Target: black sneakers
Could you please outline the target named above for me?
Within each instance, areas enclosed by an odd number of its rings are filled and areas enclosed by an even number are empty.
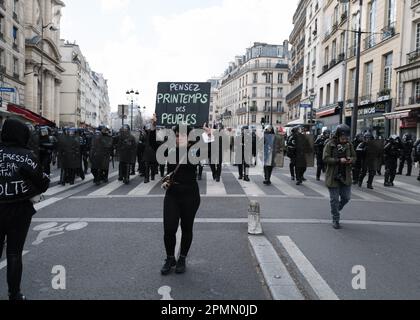
[[[333,221],[333,228],[336,230],[342,229],[341,228],[339,221]]]
[[[186,258],[181,256],[178,261],[176,265],[176,271],[175,269],[176,274],[184,274],[186,271]]]
[[[9,294],[9,301],[26,301],[27,299],[23,294],[19,293],[17,294],[12,294],[14,295]]]
[[[173,267],[177,266],[177,262],[175,258],[176,257],[168,257],[165,261],[165,263],[163,267],[162,266],[161,274],[165,276],[170,274],[172,270]]]

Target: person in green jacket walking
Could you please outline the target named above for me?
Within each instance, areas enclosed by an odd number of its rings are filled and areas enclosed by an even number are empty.
[[[351,200],[352,174],[352,165],[356,160],[356,153],[353,146],[350,142],[350,129],[346,124],[338,126],[332,139],[327,144],[324,149],[323,162],[327,165],[326,176],[326,185],[330,192],[331,209],[332,213],[334,229],[340,229],[340,213],[343,209]]]

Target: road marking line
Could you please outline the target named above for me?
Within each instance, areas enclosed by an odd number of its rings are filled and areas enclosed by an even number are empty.
[[[246,182],[243,180],[239,180],[238,176],[238,173],[232,172],[232,169],[231,171],[235,178],[238,182],[246,195],[249,197],[255,197],[264,196],[266,195],[264,191],[255,183],[251,181],[250,182]]]
[[[301,273],[315,292],[320,300],[340,300],[337,296],[327,283],[317,271],[314,267],[297,246],[290,237],[284,236],[277,236],[278,239],[289,255]]]
[[[221,177],[220,183],[217,183],[217,182],[213,180],[213,176],[211,172],[208,172],[206,173],[207,177],[206,176],[207,184],[207,191],[206,196],[220,196],[227,195],[227,192],[222,179]]]
[[[381,198],[358,190],[354,187],[352,187],[352,194],[364,200],[374,202],[380,201],[381,202],[385,200]],[[314,179],[316,179],[316,176],[310,175],[307,176]]]
[[[0,270],[1,270],[7,267],[7,259],[3,260],[5,261],[0,262]],[[22,257],[29,253],[29,251],[23,251],[22,256]]]
[[[320,194],[323,198],[327,198],[327,200],[330,196],[328,189],[325,187],[323,187],[309,181],[305,181],[304,183],[303,181],[303,186],[305,186],[318,194]],[[283,174],[283,176],[287,177],[291,177],[290,176],[289,174]]]
[[[123,183],[117,179],[118,180],[111,182],[113,183],[109,183],[103,187],[89,194],[88,196],[103,196],[111,194],[114,191],[123,186]]]
[[[416,204],[420,204],[420,201],[415,200],[411,198],[407,197],[394,193],[390,192],[389,189],[384,189],[386,188],[382,187],[375,186],[374,191],[375,192],[383,195],[389,197],[400,200],[401,201],[407,203]]]
[[[290,275],[285,266],[272,245],[265,236],[249,236],[249,241],[265,279],[265,281],[269,289],[274,300],[305,300],[303,296]]]
[[[130,196],[145,196],[149,194],[158,184],[160,182],[159,178],[158,180],[152,181],[149,182],[151,183],[146,184],[142,182],[135,188],[130,192],[127,194]]]
[[[413,193],[420,194],[420,188],[419,186],[411,185],[406,183],[395,181],[394,182],[395,186],[399,187],[401,189],[412,192]],[[383,185],[385,181],[383,180],[378,180],[377,182]]]
[[[83,222],[92,223],[163,223],[163,218],[34,218],[33,223],[46,223],[50,222],[65,223]],[[420,222],[397,222],[353,220],[343,220],[341,224],[354,225],[368,225],[373,226],[396,227],[409,227],[420,228]],[[299,224],[330,225],[332,220],[314,219],[262,219],[262,223],[273,224]],[[247,224],[249,219],[238,219],[208,218],[210,219],[203,218],[194,220],[198,223],[207,224],[207,223],[220,224]]]
[[[89,182],[93,180],[93,176],[91,175],[87,176],[86,176],[85,180],[76,182],[74,185],[67,185],[65,186],[59,185],[52,188],[51,188],[44,193],[44,196],[52,196],[57,194],[68,190]]]
[[[299,191],[282,180],[277,177],[273,175],[271,179],[273,186],[276,187],[283,193],[287,196],[292,197],[305,197],[305,194]]]

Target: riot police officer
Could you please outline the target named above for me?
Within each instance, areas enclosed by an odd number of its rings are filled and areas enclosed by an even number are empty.
[[[294,127],[291,131],[291,135],[288,137],[287,142],[287,156],[289,157],[290,161],[290,169],[291,177],[292,181],[295,181],[296,177],[296,159],[297,155],[296,142],[296,137],[299,130],[299,127]]]
[[[374,140],[374,135],[370,132],[366,132],[364,135],[364,141],[357,146],[356,153],[358,158],[361,162],[361,171],[359,176],[358,185],[362,188],[365,177],[368,175],[367,188],[373,190],[373,182],[376,175],[377,171],[376,165],[378,156],[374,149],[370,143]]]
[[[393,135],[387,141],[384,149],[385,165],[386,172],[385,175],[385,180],[384,187],[393,187],[398,165],[398,159],[401,153],[402,145],[400,137]]]
[[[119,181],[123,181],[125,184],[129,184],[130,178],[130,169],[132,161],[133,155],[136,151],[137,147],[136,146],[136,141],[134,136],[130,132],[130,128],[128,125],[124,125],[120,131],[120,135],[118,140],[117,151],[118,149],[120,163],[119,164]]]
[[[399,168],[398,175],[402,175],[405,164],[407,162],[408,169],[407,170],[407,176],[411,176],[412,172],[413,162],[412,155],[414,144],[413,138],[411,134],[406,134],[403,136],[402,143],[402,149]]]
[[[362,142],[363,144],[364,138],[363,134],[359,133],[360,134],[357,134],[352,143],[354,150],[356,150],[356,160],[353,164],[353,170],[352,168],[353,178],[353,185],[358,185],[359,181],[360,174],[362,169],[362,162],[363,154],[359,152],[358,154],[357,149]]]
[[[44,172],[45,173],[46,173],[49,177],[51,173],[51,169],[52,155],[56,147],[56,142],[55,138],[51,135],[51,129],[48,127],[41,127],[40,130],[39,146],[40,152],[40,162]]]
[[[415,143],[414,148],[415,161],[419,163],[419,167],[420,165],[420,139]],[[420,180],[420,172],[419,170],[419,175],[417,179],[419,182]]]
[[[92,138],[92,144],[90,152],[90,156],[92,171],[94,178],[94,183],[99,186],[101,182],[108,183],[109,166],[111,154],[113,150],[113,141],[108,128],[104,126],[100,126],[98,129],[99,133]]]
[[[316,140],[314,146],[316,155],[317,163],[317,176],[316,174],[317,181],[320,181],[321,175],[323,171],[325,173],[326,168],[323,162],[323,158],[324,148],[326,144],[330,138],[331,134],[331,130],[325,130],[322,135],[319,136]]]

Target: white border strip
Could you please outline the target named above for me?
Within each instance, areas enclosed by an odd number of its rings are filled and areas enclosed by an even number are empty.
[[[290,237],[286,236],[277,236],[278,239],[282,245],[286,250],[290,257],[294,262],[301,273],[315,292],[320,300],[339,300],[338,296],[334,292],[327,283],[317,271],[314,267],[297,246]]]

